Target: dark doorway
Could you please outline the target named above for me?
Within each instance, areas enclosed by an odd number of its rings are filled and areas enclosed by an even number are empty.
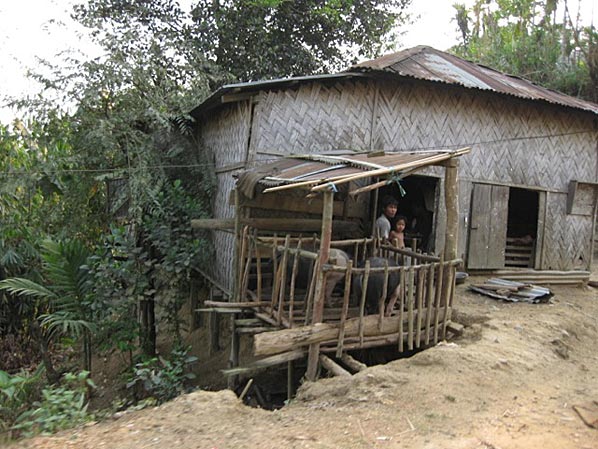
[[[534,267],[536,243],[538,234],[537,230],[539,203],[539,195],[536,191],[511,187],[509,193],[507,228],[507,239],[505,251],[505,266],[510,267]]]
[[[400,181],[401,189],[396,183],[380,188],[376,216],[379,216],[382,212],[381,202],[387,194],[398,200],[397,216],[406,216],[407,226],[405,232],[406,239],[405,244],[410,247],[414,242],[418,250],[430,253],[434,251],[435,221],[435,211],[438,180],[432,177],[422,176],[411,176]]]

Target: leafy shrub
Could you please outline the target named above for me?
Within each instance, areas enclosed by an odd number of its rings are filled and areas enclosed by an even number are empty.
[[[176,349],[171,352],[170,361],[161,357],[155,357],[136,364],[126,386],[133,391],[134,399],[138,401],[149,396],[154,398],[160,403],[170,400],[185,392],[185,382],[196,377],[193,373],[186,372],[186,368],[191,364],[197,361],[197,357],[188,355],[189,348],[184,349]]]
[[[20,432],[24,436],[30,436],[40,433],[48,434],[63,429],[75,426],[92,420],[94,416],[87,412],[87,394],[88,388],[96,388],[89,376],[89,372],[83,371],[77,374],[67,373],[63,378],[64,384],[45,388],[41,391],[41,399],[33,403],[33,407],[20,415],[12,429]]]
[[[21,373],[12,375],[4,371],[0,370],[0,434],[8,433],[17,419],[17,417],[27,410],[34,398],[39,393],[42,371],[41,367],[32,374]]]

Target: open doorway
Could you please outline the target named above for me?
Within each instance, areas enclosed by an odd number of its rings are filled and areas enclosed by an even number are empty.
[[[507,238],[505,252],[505,267],[534,267],[536,244],[538,233],[538,223],[539,195],[537,191],[511,187],[509,193],[507,227]]]
[[[406,219],[405,240],[405,245],[412,248],[414,244],[416,249],[429,253],[434,252],[435,228],[435,208],[437,196],[438,178],[414,175],[400,181],[401,189],[396,183],[380,188],[378,198],[376,217],[382,213],[381,203],[386,195],[390,195],[398,201],[398,209],[396,218],[403,215]]]

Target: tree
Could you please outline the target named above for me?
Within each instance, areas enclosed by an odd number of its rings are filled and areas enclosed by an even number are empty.
[[[477,0],[469,10],[463,4],[455,4],[456,15],[455,19],[462,37],[462,42],[452,50],[458,55],[511,74],[521,76],[539,84],[575,96],[594,101],[598,100],[598,75],[594,75],[598,66],[595,60],[597,36],[595,28],[580,26],[579,16],[574,22],[568,13],[567,0]],[[559,5],[563,9],[564,15],[562,20],[557,13]]]
[[[405,10],[412,0],[331,0],[327,1],[317,0],[199,0],[192,11],[193,27],[190,31],[200,47],[216,64],[239,80],[244,81],[290,76],[306,75],[341,69],[355,62],[359,58],[376,56],[396,39],[396,28],[408,20]]]

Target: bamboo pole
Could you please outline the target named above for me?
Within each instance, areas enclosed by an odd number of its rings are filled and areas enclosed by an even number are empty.
[[[341,358],[343,351],[343,342],[345,334],[345,323],[347,318],[349,305],[350,293],[352,277],[352,272],[353,260],[349,260],[347,264],[345,278],[345,284],[344,289],[343,302],[340,319],[339,326],[339,331],[337,348],[336,355],[337,358]]]
[[[413,265],[409,267],[409,288],[407,304],[408,312],[408,349],[413,351],[414,314],[413,312],[414,306],[414,278],[415,274],[414,267]]]
[[[443,284],[444,270],[444,253],[441,253],[441,260],[438,267],[437,284],[436,286],[435,299],[434,316],[435,314],[434,323],[434,344],[438,343],[438,333],[440,304],[442,297]]]
[[[324,193],[323,203],[322,222],[320,250],[320,262],[321,266],[327,263],[329,258],[330,246],[332,231],[334,192],[329,191]],[[323,315],[325,290],[326,274],[323,270],[319,269],[314,300],[313,316],[312,323],[321,323]],[[306,378],[311,381],[315,381],[316,379],[319,356],[319,342],[309,346],[308,364]]]
[[[426,319],[425,330],[426,328],[425,337],[425,345],[429,344],[430,329],[431,323],[431,315],[433,306],[434,288],[434,265],[430,265],[428,269],[426,299],[426,308],[427,312],[426,315]]]
[[[417,295],[417,311],[418,309],[417,318],[416,334],[415,338],[416,348],[420,347],[421,338],[422,318],[422,314],[418,312],[423,309],[423,302],[425,283],[426,269],[423,267],[419,267],[417,273],[417,287],[416,291]]]
[[[360,341],[363,341],[364,331],[364,321],[365,305],[367,294],[367,289],[369,280],[370,268],[370,261],[366,259],[365,270],[363,275],[362,288],[362,294],[360,299],[359,314],[359,335]]]
[[[297,244],[297,248],[298,252],[296,252],[294,256],[292,272],[290,284],[289,310],[289,321],[291,328],[293,325],[294,316],[295,296],[295,285],[298,268],[298,264],[300,255],[301,243],[302,243],[300,238]]]
[[[406,289],[405,286],[405,267],[400,267],[400,278],[399,301],[399,335],[403,334],[404,306]],[[403,343],[403,339],[398,337],[398,344],[399,350],[400,354],[404,350]]]
[[[282,270],[280,284],[278,303],[277,322],[281,323],[283,314],[285,294],[286,294],[286,284],[287,266],[288,260],[290,239],[290,235],[287,234],[285,239],[284,250],[282,258],[281,266]]]
[[[455,267],[451,267],[449,264],[448,268],[447,281],[447,285],[445,286],[445,290],[444,311],[443,315],[442,338],[445,339],[446,337],[446,329],[448,320],[450,320],[450,304],[451,300],[452,292],[454,288],[455,280]]]
[[[257,238],[257,229],[254,234],[255,248],[256,260],[257,282],[257,300],[259,303],[262,299],[262,287],[263,289],[262,280],[262,273],[261,260],[261,256],[258,249]]]
[[[402,171],[414,168],[415,167],[425,165],[432,165],[436,163],[450,159],[454,157],[469,153],[471,149],[469,146],[450,153],[432,155],[424,159],[400,164],[393,166],[375,170],[360,173],[344,177],[340,179],[336,179],[330,178],[323,184],[315,186],[310,189],[313,192],[329,190],[332,183],[336,186],[361,179],[385,175],[389,173]]]
[[[305,302],[305,325],[309,324],[311,320],[311,315],[313,308],[313,300],[315,293],[315,287],[318,273],[320,270],[319,255],[313,263],[312,276],[308,288],[307,299]]]
[[[382,329],[382,324],[385,314],[385,304],[387,296],[388,290],[389,269],[388,262],[385,258],[384,271],[384,278],[382,295],[379,299],[378,305],[379,319],[379,329]]]

